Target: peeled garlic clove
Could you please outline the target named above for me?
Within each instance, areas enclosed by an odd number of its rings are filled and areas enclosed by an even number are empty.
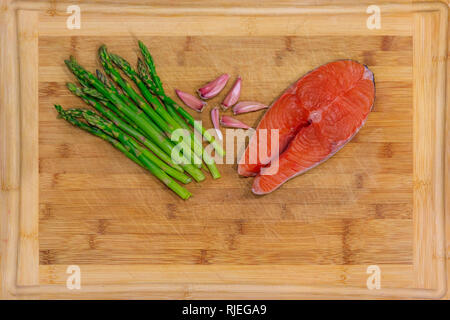
[[[240,96],[242,79],[240,78],[242,77],[238,77],[232,88],[225,98],[222,103],[222,106],[226,109],[235,104],[238,100]]]
[[[263,109],[268,108],[268,106],[264,104],[258,102],[250,101],[241,101],[243,102],[238,102],[233,108],[233,114],[236,115],[249,112],[257,111]]]
[[[214,97],[220,93],[225,86],[229,78],[229,74],[223,74],[214,80],[210,82],[198,90],[198,92],[199,96],[203,99],[209,99]]]
[[[251,127],[244,123],[240,121],[229,116],[223,115],[220,119],[220,123],[222,126],[236,128],[248,129],[251,128]]]
[[[211,110],[211,116],[212,122],[217,134],[217,137],[220,139],[218,140],[223,140],[223,136],[220,130],[219,121],[219,109],[220,108],[216,107]]]
[[[198,112],[202,111],[206,104],[205,102],[190,94],[177,89],[176,88],[176,93],[181,100],[189,107],[194,110]]]

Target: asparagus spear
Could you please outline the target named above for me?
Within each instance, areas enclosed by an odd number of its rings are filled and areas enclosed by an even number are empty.
[[[106,87],[113,90],[116,93],[118,93],[117,89],[114,85],[113,82],[108,79],[106,75],[105,75],[98,69],[96,69],[96,75],[97,77],[105,86]]]
[[[162,170],[169,175],[183,183],[189,183],[191,180],[191,178],[169,166],[161,160],[148,150],[140,145],[137,141],[132,138],[128,136],[117,127],[111,122],[101,117],[94,112],[86,109],[71,109],[66,112],[77,117],[81,116],[87,120],[90,124],[99,128],[112,137],[117,138],[121,134],[125,136],[133,146],[135,148]],[[98,124],[102,124],[103,127],[100,128]]]
[[[172,109],[174,111],[176,110],[183,118],[199,132],[200,132],[207,141],[212,144],[216,152],[222,157],[225,153],[222,147],[209,132],[187,112],[172,99],[165,94],[161,81],[156,72],[155,66],[151,55],[148,49],[142,41],[139,41],[139,45],[142,54],[145,60],[145,65],[139,59],[138,64],[138,69],[141,79],[153,92],[161,97],[168,110]],[[150,72],[150,78],[148,75]]]
[[[201,144],[192,132],[189,126],[186,125],[182,119],[178,117],[181,123],[171,116],[166,110],[156,97],[148,90],[147,86],[143,83],[138,74],[131,66],[126,60],[119,56],[114,54],[109,54],[112,61],[136,84],[145,98],[153,105],[157,105],[156,110],[166,121],[170,120],[173,125],[176,129],[183,129],[187,130],[190,134],[191,142],[191,147],[194,152],[198,155],[202,157],[206,164],[214,179],[220,178],[220,174],[217,168],[213,159],[207,153],[203,151],[203,147]],[[156,99],[157,104],[153,103]]]
[[[79,121],[71,115],[76,115],[77,117],[82,116],[85,112],[84,110],[74,109],[70,109],[70,112],[65,112],[60,105],[55,105],[55,107],[61,117],[73,125],[78,127],[86,131],[107,141],[133,161],[152,173],[167,185],[183,199],[188,199],[191,195],[189,191],[179,185],[169,177],[160,169],[149,160],[141,156],[140,159],[136,156],[137,152],[130,147],[130,145],[125,146],[120,142],[109,135],[98,129],[83,122]],[[91,112],[86,112],[86,114],[94,115]]]
[[[80,66],[72,56],[70,60],[66,60],[65,62],[68,67],[78,79],[81,79],[93,87],[107,98],[127,117],[143,131],[163,150],[170,156],[174,146],[171,140],[165,136],[160,130],[139,108],[129,101],[123,100],[121,96],[109,89],[91,73]],[[197,181],[201,181],[205,179],[205,177],[201,171],[193,165],[188,163],[189,164],[179,164]]]
[[[62,117],[71,123],[91,133],[100,137],[109,142],[114,146],[127,155],[132,160],[145,168],[146,168],[144,164],[132,154],[127,151],[120,142],[113,138],[114,135],[110,129],[109,130],[108,135],[94,127],[88,125],[83,122],[79,122],[76,118],[80,118],[81,117],[86,118],[86,116],[94,117],[98,117],[98,115],[90,110],[86,109],[73,108],[64,110],[59,105],[55,105],[55,107],[59,113],[61,117]],[[168,174],[172,176],[181,182],[188,183],[192,180],[187,176],[174,170],[152,154],[144,148],[140,147],[138,143],[133,140],[129,141],[134,144],[138,148],[142,148],[141,152],[146,156],[164,171]]]
[[[110,53],[109,56],[112,62],[122,70],[137,86],[140,90],[146,100],[151,103],[160,116],[174,128],[180,128],[179,124],[169,115],[159,100],[152,94],[148,90],[146,86],[139,77],[138,73],[136,72],[126,60],[119,56],[115,54]]]
[[[118,141],[110,136],[106,134],[102,131],[83,122],[77,120],[76,118],[65,112],[60,105],[54,105],[55,108],[59,114],[59,116],[67,121],[73,125],[78,127],[94,135],[99,137],[113,145],[117,149],[123,153],[129,158],[136,163],[145,168],[142,162],[138,159],[132,154]]]
[[[106,75],[102,73],[99,69],[96,69],[96,73],[97,77],[105,86],[106,87],[112,90],[112,91],[120,96],[125,96],[129,98],[129,96],[122,90],[119,91],[115,86],[113,82],[108,79]]]
[[[100,101],[105,102],[109,100],[104,97],[104,96],[94,89],[90,87],[83,87],[79,90],[81,90],[83,94],[87,95]]]
[[[164,101],[165,95],[164,90],[162,86],[159,87],[155,84],[154,75],[151,80],[149,73],[147,65],[138,57],[138,71],[139,77],[144,83],[149,90],[160,97],[166,105],[167,111],[177,122],[180,126],[186,129],[190,129],[189,125],[186,122],[176,111],[171,102],[167,103],[168,100]],[[159,82],[159,78],[156,74],[156,77]]]
[[[125,132],[139,141],[150,150],[156,154],[159,158],[172,167],[176,169],[181,172],[184,170],[178,165],[173,162],[170,157],[153,142],[140,133],[137,129],[133,128],[111,111],[106,108],[100,103],[91,97],[84,94],[82,90],[72,83],[67,83],[68,89],[74,94],[82,99],[86,103],[92,106],[104,116],[111,121],[116,124],[116,126]],[[110,102],[106,102],[106,105],[110,108],[113,106]]]
[[[99,57],[102,64],[106,73],[116,82],[135,104],[143,110],[166,134],[170,135],[172,129],[174,129],[170,123],[168,123],[151,108],[140,95],[139,96],[130,85],[130,84],[125,81],[118,71],[111,62],[109,54],[106,50],[106,46],[102,45],[99,49]]]
[[[202,126],[200,122],[196,121],[193,116],[175,102],[175,101],[165,94],[163,87],[157,88],[148,74],[148,68],[142,60],[138,59],[138,67],[139,75],[141,79],[153,93],[158,95],[163,102],[167,109],[167,110],[178,123],[182,126],[184,126],[180,123],[185,122],[181,119],[180,115],[198,132],[212,145],[219,156],[224,156],[225,152],[219,142]]]
[[[162,83],[158,75],[157,74],[153,58],[150,53],[147,47],[143,42],[139,40],[138,43],[142,54],[149,71],[152,81],[157,89],[163,91]]]
[[[188,162],[189,163],[193,163],[197,165],[197,167],[200,167],[201,161],[201,160],[196,154],[192,154],[190,147],[184,140],[179,141],[182,143],[185,149],[185,150],[189,150],[189,154],[183,154],[183,156]],[[133,105],[133,101],[131,101],[127,94],[120,94],[119,95],[123,101],[127,104],[129,104]],[[166,133],[168,132],[163,132],[159,127],[155,125],[155,129],[158,130],[161,135],[165,137],[171,137],[171,134]],[[172,143],[172,142],[171,138],[167,140]],[[122,118],[126,118],[126,115],[125,117]],[[131,123],[133,123],[132,120]],[[145,131],[144,134],[145,136]]]
[[[98,100],[109,109],[115,113],[116,115],[122,119],[128,124],[145,136],[148,136],[141,129],[122,112],[112,103],[94,88],[90,87],[84,87],[81,89],[83,93],[89,96]],[[102,98],[97,98],[97,97],[101,97]]]
[[[172,125],[172,123],[166,122],[156,111],[151,108],[141,96],[131,87],[129,83],[124,80],[117,69],[113,65],[110,58],[105,45],[102,45],[99,50],[99,55],[100,59],[105,71],[127,94],[165,133],[169,138],[173,131],[177,128]],[[194,164],[201,165],[201,160],[194,150],[194,153],[191,152],[191,156]],[[191,150],[191,146],[187,144],[184,140],[179,141],[187,150]],[[159,107],[164,108],[157,99],[156,100],[159,105]]]
[[[115,93],[120,96],[126,104],[129,99],[127,100],[128,97],[123,91],[119,92],[119,90],[114,86],[113,82],[108,79],[106,75],[102,73],[98,68],[96,72],[97,77],[105,86],[106,87],[110,89]],[[120,116],[126,121],[135,126],[137,126],[129,119],[119,110],[120,111],[116,113]],[[90,88],[91,90],[95,90],[94,88]],[[115,112],[115,110],[111,109],[112,110]],[[98,93],[98,94],[102,95],[99,93]]]
[[[97,127],[106,133],[111,134],[122,143],[123,146],[140,161],[161,181],[184,200],[191,196],[190,192],[176,182],[170,177],[150,159],[143,152],[144,148],[139,148],[139,145],[134,140],[130,138],[118,129],[110,122],[100,117],[87,113],[83,113],[84,117],[89,124]],[[179,173],[175,170],[172,171]]]

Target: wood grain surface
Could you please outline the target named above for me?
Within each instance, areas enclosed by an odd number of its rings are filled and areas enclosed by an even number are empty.
[[[152,177],[108,145],[56,118],[52,103],[58,103],[67,107],[78,107],[82,103],[65,88],[65,82],[73,79],[65,70],[63,59],[72,54],[89,69],[99,68],[95,51],[102,43],[134,63],[136,59],[136,40],[129,37],[54,37],[39,38],[39,90],[40,264],[111,264],[134,263],[157,264],[242,264],[246,265],[297,264],[344,264],[411,263],[412,247],[411,217],[412,183],[412,74],[411,70],[412,38],[387,36],[363,37],[243,37],[140,37],[151,49],[161,77],[171,94],[175,88],[191,92],[222,72],[243,77],[242,99],[260,101],[269,104],[291,83],[315,66],[338,59],[349,58],[364,62],[374,71],[377,85],[377,101],[366,125],[351,143],[329,161],[304,175],[289,182],[278,191],[263,197],[252,195],[250,188],[252,179],[239,178],[234,165],[221,165],[222,179],[187,185],[194,195],[189,201],[179,200]],[[219,97],[208,102],[208,108],[200,116],[206,127],[211,127],[208,110],[221,101],[231,82]],[[262,112],[248,114],[239,118],[254,126]]]
[[[424,270],[438,270],[425,265],[436,252],[428,251],[430,245],[434,245],[433,229],[422,227],[435,221],[416,214],[434,205],[414,196],[426,188],[420,181],[434,181],[424,169],[437,163],[433,155],[417,158],[418,142],[426,134],[432,143],[439,138],[429,134],[430,127],[421,124],[436,121],[437,114],[424,115],[421,106],[438,103],[438,97],[423,95],[418,101],[413,90],[425,79],[431,88],[437,85],[432,62],[439,47],[437,43],[428,50],[430,65],[417,63],[423,48],[414,38],[424,30],[437,29],[436,14],[409,15],[396,12],[387,14],[384,29],[368,33],[363,16],[353,19],[343,14],[331,20],[322,15],[290,18],[281,22],[272,17],[239,17],[218,15],[213,26],[206,16],[161,16],[150,20],[141,15],[127,16],[120,24],[118,16],[89,13],[83,15],[83,28],[69,31],[64,28],[66,15],[50,10],[18,14],[18,23],[23,45],[18,48],[19,60],[28,62],[19,70],[35,81],[36,87],[23,103],[39,106],[22,113],[22,123],[31,122],[29,132],[22,126],[21,131],[38,137],[34,145],[22,145],[22,158],[38,158],[36,162],[22,163],[21,171],[31,175],[38,174],[38,186],[26,185],[28,192],[21,194],[21,206],[39,207],[31,221],[23,220],[28,231],[20,236],[22,252],[19,257],[38,252],[39,256],[26,261],[39,266],[39,272],[27,273],[24,265],[18,275],[18,284],[65,285],[67,265],[79,265],[83,273],[83,283],[94,287],[103,284],[117,285],[154,283],[182,285],[188,280],[199,284],[328,286],[366,288],[367,265],[379,265],[382,271],[383,286],[391,288],[435,288],[441,279],[432,274],[421,279]],[[167,91],[174,98],[174,88],[193,93],[202,85],[224,72],[243,78],[242,100],[255,100],[270,104],[288,86],[311,69],[333,60],[353,59],[365,64],[375,73],[376,102],[366,124],[351,142],[329,160],[312,170],[290,181],[274,193],[259,198],[250,192],[252,179],[240,178],[233,164],[218,165],[223,177],[214,181],[209,177],[202,183],[190,183],[187,187],[194,195],[187,201],[180,200],[154,178],[106,143],[56,118],[55,102],[67,107],[85,106],[83,102],[69,93],[64,83],[74,80],[62,61],[72,54],[91,71],[100,67],[96,54],[101,43],[135,64],[138,52],[136,39],[142,39],[150,48]],[[209,101],[203,114],[191,113],[210,127],[209,109],[220,103],[231,85],[231,81],[219,97]],[[241,120],[255,127],[263,112],[238,116]],[[178,287],[174,287],[173,298],[190,298],[189,289],[180,297]],[[38,50],[34,59],[27,59],[26,50]],[[426,238],[422,248],[416,247],[417,236]],[[36,24],[39,29],[39,38],[32,40]],[[420,71],[424,79],[413,78]],[[100,293],[89,297],[109,297]],[[447,237],[450,232],[447,212]],[[26,80],[19,86],[29,88]],[[333,26],[324,30],[325,22]],[[430,150],[426,143],[422,150]]]

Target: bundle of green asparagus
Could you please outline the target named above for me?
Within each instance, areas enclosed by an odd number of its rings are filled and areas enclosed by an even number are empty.
[[[206,129],[165,93],[160,79],[156,72],[154,62],[147,47],[139,40],[139,46],[144,60],[138,59],[138,72],[123,58],[118,55],[109,53],[104,45],[99,48],[99,57],[105,73],[97,70],[95,75],[80,66],[73,56],[64,62],[78,80],[80,86],[67,82],[68,89],[96,110],[73,108],[64,110],[60,105],[54,105],[60,117],[73,125],[107,141],[133,161],[147,170],[183,199],[189,198],[192,194],[174,180],[186,184],[191,181],[191,177],[198,183],[206,178],[200,168],[207,168],[214,179],[220,178],[220,174],[212,157],[203,148],[202,138],[213,146],[216,153],[221,156],[225,155],[222,147]],[[132,87],[122,75],[121,71],[136,84],[140,94]],[[185,134],[178,139],[172,140],[174,132],[181,128]]]

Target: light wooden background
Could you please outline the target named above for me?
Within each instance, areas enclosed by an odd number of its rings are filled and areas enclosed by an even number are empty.
[[[154,179],[107,144],[56,119],[52,104],[59,103],[67,107],[84,105],[76,98],[71,96],[63,84],[73,78],[61,63],[71,53],[90,69],[97,67],[96,49],[103,42],[113,51],[135,62],[136,48],[134,40],[129,37],[72,37],[43,35],[39,40],[39,135],[40,211],[39,218],[41,283],[52,283],[55,265],[79,264],[84,265],[127,265],[142,264],[159,266],[168,264],[213,265],[245,269],[250,265],[257,265],[263,269],[274,263],[281,265],[274,276],[289,284],[296,280],[291,276],[279,277],[292,266],[312,266],[325,269],[329,265],[347,266],[350,274],[360,266],[372,264],[391,264],[393,269],[407,273],[402,278],[390,280],[399,285],[412,287],[410,268],[412,261],[412,222],[411,218],[412,176],[412,38],[407,36],[239,37],[139,37],[149,45],[157,63],[159,72],[169,91],[176,87],[190,92],[222,71],[235,75],[239,72],[244,81],[242,98],[268,103],[301,75],[316,66],[339,58],[353,58],[368,65],[375,72],[377,95],[375,107],[366,125],[351,143],[330,160],[308,173],[290,182],[277,192],[261,198],[250,193],[251,180],[237,177],[235,166],[221,166],[222,180],[187,185],[194,195],[188,202],[181,201],[160,186]],[[260,113],[239,117],[246,122],[255,126]],[[222,95],[207,108],[202,118],[209,127],[210,106],[221,101]],[[350,275],[342,284],[353,283]],[[447,238],[450,232],[447,217]]]
[[[220,180],[188,185],[194,196],[188,201],[179,200],[144,171],[108,145],[56,118],[52,103],[60,103],[67,108],[83,104],[66,89],[64,83],[71,78],[64,70],[63,59],[73,53],[91,71],[96,65],[96,49],[104,42],[109,48],[134,62],[136,49],[134,39],[127,38],[66,37],[41,37],[39,43],[40,76],[39,80],[40,206],[40,264],[121,264],[125,263],[164,264],[342,264],[411,263],[412,249],[411,205],[412,201],[412,111],[412,37],[316,37],[312,39],[305,37],[161,37],[141,38],[151,48],[163,79],[172,86],[191,92],[220,72],[226,71],[235,76],[238,69],[243,79],[243,98],[268,103],[299,76],[318,65],[341,58],[351,58],[368,64],[375,72],[377,85],[377,101],[366,125],[351,143],[334,157],[316,169],[288,183],[279,191],[263,197],[253,196],[250,190],[252,179],[238,178],[234,164],[220,166],[223,176]],[[252,125],[256,124],[261,113],[253,113],[240,118]],[[209,110],[225,93],[203,112],[202,118],[210,128]]]

